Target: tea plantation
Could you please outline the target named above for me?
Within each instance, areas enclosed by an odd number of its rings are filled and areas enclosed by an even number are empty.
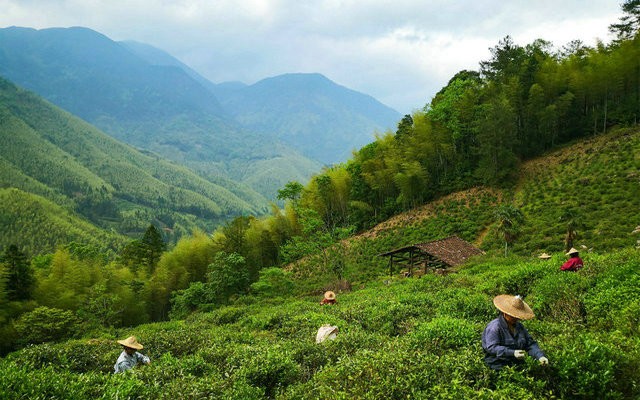
[[[619,131],[574,144],[523,165],[520,181],[513,187],[476,189],[449,196],[383,223],[373,230],[333,246],[324,254],[305,258],[285,268],[266,268],[248,295],[235,297],[228,306],[202,306],[196,313],[172,311],[172,321],[122,328],[98,329],[73,340],[27,346],[0,359],[0,399],[416,399],[640,399],[640,253],[634,228],[639,225],[640,195],[640,135],[636,129]],[[521,294],[537,316],[524,324],[550,360],[547,368],[528,357],[524,368],[493,372],[484,364],[480,338],[485,325],[497,315],[492,298],[500,293]],[[402,278],[396,273],[389,277],[386,259],[376,255],[394,248],[453,234],[473,242],[488,252],[447,275],[427,274],[419,278]],[[494,222],[493,209],[502,204],[514,205],[525,215],[521,231],[505,257],[503,243]],[[115,376],[112,368],[122,348],[115,341],[135,334],[153,363]],[[559,267],[565,260],[563,242],[568,219],[573,222],[585,267],[577,273],[560,272]],[[316,331],[324,323],[339,326],[336,340],[315,344]],[[318,305],[324,288],[338,291],[338,304],[331,306]],[[536,258],[542,250],[554,256],[545,261]]]
[[[435,399],[535,399],[558,398],[585,399],[631,399],[640,397],[640,274],[640,251],[631,248],[605,254],[585,253],[585,268],[577,273],[559,272],[558,267],[564,258],[560,254],[547,261],[518,258],[484,259],[471,263],[457,273],[445,276],[429,275],[412,279],[383,279],[371,281],[358,290],[338,295],[338,305],[320,307],[317,296],[266,300],[257,298],[209,312],[192,314],[188,319],[115,330],[98,338],[29,346],[0,360],[0,398],[59,399],[105,398],[336,399],[424,398]],[[521,293],[536,313],[536,319],[524,323],[551,360],[546,369],[530,358],[522,370],[508,369],[496,374],[485,367],[479,338],[484,327],[497,313],[491,299],[499,293]],[[153,363],[116,376],[110,373],[121,348],[113,340],[136,334]],[[325,322],[340,328],[337,340],[315,344],[315,332]]]

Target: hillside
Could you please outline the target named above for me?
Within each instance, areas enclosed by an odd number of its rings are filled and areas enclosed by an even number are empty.
[[[92,124],[119,140],[187,166],[219,185],[225,179],[252,182],[260,179],[244,173],[253,170],[257,162],[268,162],[278,166],[278,172],[283,174],[259,186],[263,196],[273,199],[277,190],[287,182],[302,177],[306,179],[321,167],[320,162],[308,160],[292,148],[272,139],[272,145],[266,146],[263,136],[246,131],[222,108],[217,98],[202,80],[197,80],[179,65],[155,64],[157,59],[145,52],[143,57],[137,55],[140,46],[120,44],[99,33],[86,28],[57,28],[38,30],[26,28],[11,27],[0,30],[0,75],[25,88],[34,91],[51,102]]]
[[[76,339],[27,347],[0,360],[0,395],[7,398],[40,396],[69,398],[124,397],[164,398],[171,397],[259,399],[393,398],[566,399],[634,399],[640,396],[640,337],[637,322],[640,318],[640,253],[629,228],[637,222],[640,128],[618,130],[569,145],[571,153],[565,147],[523,164],[518,185],[501,189],[475,189],[450,195],[394,218],[341,244],[342,251],[330,252],[329,265],[341,258],[345,265],[341,279],[313,256],[289,267],[287,272],[274,268],[263,270],[249,293],[225,305],[204,304],[200,311],[172,321],[87,333],[69,319],[62,337],[78,332]],[[551,362],[545,369],[529,358],[523,367],[496,374],[485,367],[479,338],[487,322],[497,315],[491,299],[501,293],[521,294],[532,307],[537,317],[524,323]],[[387,274],[386,261],[377,256],[382,250],[457,233],[488,251],[446,276],[431,274],[409,279]],[[561,250],[564,225],[549,218],[567,205],[560,195],[562,188],[574,187],[577,171],[583,171],[581,219],[590,222],[580,229],[577,245],[586,244],[593,249],[582,253],[586,268],[576,273],[559,272],[559,266],[566,258]],[[509,257],[501,256],[503,247],[495,233],[493,210],[500,204],[512,204],[524,210],[526,227]],[[136,334],[153,363],[123,376],[110,373],[120,350],[114,340]],[[338,339],[320,344],[314,342],[317,329],[325,323],[339,327]],[[338,290],[337,306],[317,305],[325,289]],[[30,337],[53,334],[39,331],[32,321]],[[536,258],[540,249],[553,254],[549,261]],[[615,185],[615,198],[607,198],[609,185]],[[603,226],[610,227],[607,235],[599,234]],[[606,198],[593,206],[600,194]]]
[[[636,249],[584,257],[587,265],[579,274],[558,272],[559,256],[547,262],[530,259],[488,259],[469,265],[458,273],[444,277],[431,275],[418,279],[372,281],[350,293],[339,293],[337,306],[318,306],[319,297],[291,297],[276,288],[256,298],[176,321],[119,329],[64,342],[35,345],[0,359],[0,396],[8,399],[25,397],[86,399],[98,397],[152,398],[277,399],[378,398],[577,399],[633,399],[638,397],[640,343],[637,326],[639,286],[637,271],[640,257]],[[537,317],[524,323],[551,362],[545,369],[529,357],[523,367],[497,374],[485,367],[479,339],[485,324],[498,314],[490,301],[495,295],[505,292],[523,294]],[[144,346],[143,353],[151,357],[152,364],[121,375],[111,374],[120,349],[115,340],[134,334]],[[339,327],[337,339],[319,344],[314,343],[317,329],[325,323]]]
[[[46,198],[14,188],[1,188],[0,193],[0,222],[0,235],[2,239],[0,245],[3,249],[14,244],[30,254],[39,254],[52,252],[57,248],[73,242],[80,243],[97,249],[112,250],[122,247],[128,240],[125,236],[109,232],[96,226],[67,208],[62,207]]]
[[[0,135],[3,144],[0,148],[0,187],[18,189],[22,196],[37,195],[32,201],[40,203],[45,199],[62,207],[71,215],[81,216],[95,224],[84,233],[95,238],[108,236],[107,231],[113,230],[121,234],[140,234],[151,222],[167,229],[168,238],[190,233],[194,228],[209,229],[236,214],[263,212],[264,199],[256,193],[229,182],[211,183],[186,168],[170,163],[154,155],[146,155],[113,139],[85,122],[46,102],[36,95],[18,88],[6,80],[0,79]],[[31,235],[48,225],[43,220],[56,220],[58,211],[50,206],[42,208],[48,211],[36,220],[28,221],[25,217],[29,212],[22,213],[10,208],[4,208],[3,213],[10,220],[5,229],[19,221],[29,225],[17,231],[2,232],[0,247],[17,244],[33,252],[54,250],[53,242],[62,243],[67,235],[56,237],[54,231],[50,231],[51,238],[35,244]],[[87,222],[73,224],[76,228],[89,226]],[[104,230],[102,234],[95,234],[100,228]],[[3,203],[2,207],[14,206]]]
[[[523,213],[524,219],[521,232],[509,252],[529,258],[543,252],[562,254],[568,221],[574,221],[577,231],[576,248],[603,253],[635,245],[639,237],[632,232],[640,223],[636,210],[640,210],[640,127],[615,130],[609,133],[574,142],[525,163],[521,166],[517,186],[501,188],[478,187],[454,193],[404,213],[399,214],[346,241],[341,245],[345,279],[358,283],[385,274],[387,270],[387,259],[376,256],[381,253],[412,244],[434,240],[452,235],[457,235],[491,254],[502,254],[505,244],[497,233],[495,211],[498,205],[511,204]],[[300,279],[299,286],[311,292],[314,288],[331,286],[337,277],[327,273],[319,255],[287,267],[292,274]]]

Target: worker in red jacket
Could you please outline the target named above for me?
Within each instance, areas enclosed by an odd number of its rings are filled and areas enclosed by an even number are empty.
[[[566,253],[570,258],[560,268],[561,271],[577,271],[583,267],[583,260],[579,256],[578,250],[572,248]]]

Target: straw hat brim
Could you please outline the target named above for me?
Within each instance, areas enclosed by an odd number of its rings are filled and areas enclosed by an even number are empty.
[[[537,258],[544,259],[548,259],[552,257],[553,256],[546,254],[548,253],[543,253]]]
[[[575,253],[579,253],[578,249],[572,248],[566,253],[564,254],[568,256]]]
[[[131,338],[128,338],[123,340],[119,340],[116,342],[126,347],[132,348],[138,350],[139,350],[143,349],[143,345],[139,343],[135,340],[131,340]]]
[[[334,300],[336,297],[335,293],[332,291],[328,291],[324,293],[324,298],[328,300]]]
[[[517,299],[516,296],[506,295],[499,295],[494,298],[493,302],[497,309],[509,315],[522,320],[526,320],[531,319],[535,317],[533,310],[523,301],[521,299]]]

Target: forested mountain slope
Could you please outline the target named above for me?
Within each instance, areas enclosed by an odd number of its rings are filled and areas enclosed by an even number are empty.
[[[264,162],[277,165],[281,175],[258,187],[262,194],[273,200],[277,188],[291,180],[306,179],[321,167],[319,163],[307,159],[293,149],[275,140],[266,145],[263,136],[246,131],[224,111],[213,93],[177,65],[156,65],[135,54],[131,49],[87,28],[56,28],[39,30],[12,27],[0,30],[0,75],[19,85],[35,92],[57,105],[87,121],[117,139],[155,153],[196,170],[212,181],[221,184],[224,178],[240,182],[262,180],[253,174],[255,163]]]
[[[33,345],[0,359],[0,395],[19,397],[37,393],[50,397],[92,398],[97,395],[163,398],[191,393],[194,397],[252,399],[400,398],[559,399],[636,399],[640,394],[640,338],[636,321],[640,318],[639,251],[628,228],[637,219],[640,128],[618,130],[557,149],[522,166],[517,186],[499,189],[480,188],[452,194],[398,216],[325,252],[299,262],[286,270],[271,268],[261,271],[260,278],[246,294],[229,303],[200,304],[198,312],[175,313],[172,321],[85,333],[69,315],[59,323],[68,329],[58,337],[76,338]],[[491,299],[504,292],[522,295],[537,317],[523,323],[548,357],[550,365],[543,367],[531,357],[520,368],[506,369],[498,374],[484,365],[481,337],[485,325],[498,315]],[[458,233],[489,252],[446,275],[429,274],[416,278],[402,278],[398,272],[389,277],[385,258],[377,256],[381,250]],[[582,170],[581,196],[577,198],[581,221],[594,221],[578,231],[576,246],[587,243],[593,249],[582,251],[586,267],[575,273],[558,271],[565,258],[562,235],[566,221],[552,221],[565,204],[564,187],[573,188]],[[515,254],[504,257],[493,210],[507,204],[523,210],[525,228],[514,244]],[[112,366],[120,350],[114,340],[135,334],[153,363],[123,375],[112,375]],[[187,306],[213,298],[206,291],[194,299],[195,290],[178,292],[174,304]],[[324,323],[339,327],[336,339],[315,343],[316,333]],[[336,306],[321,306],[317,303],[326,289],[338,291]],[[18,321],[17,329],[38,327],[48,322],[46,316]],[[31,328],[31,341],[54,335]],[[549,261],[536,258],[540,249],[554,254]],[[341,271],[334,267],[339,259],[345,264]],[[610,227],[606,235],[600,234],[603,226]]]
[[[22,196],[37,195],[40,203],[45,199],[62,207],[70,214],[77,213],[103,229],[113,229],[121,234],[139,234],[152,222],[166,228],[169,237],[190,233],[193,228],[211,229],[231,216],[246,213],[262,213],[265,200],[259,195],[229,182],[220,182],[226,186],[211,183],[184,167],[173,164],[153,155],[146,155],[113,139],[85,122],[50,104],[34,94],[18,88],[8,81],[0,79],[0,166],[1,187],[20,189]],[[9,211],[5,208],[4,215],[12,221],[4,227],[20,225],[24,228],[2,235],[2,248],[13,243],[34,252],[54,250],[52,242],[64,242],[63,237],[46,240],[34,247],[31,233],[41,229],[45,235],[56,235],[34,220],[30,222],[27,209]],[[53,210],[48,217],[56,218]],[[0,207],[10,206],[4,203]]]
[[[363,282],[388,272],[388,259],[377,254],[409,245],[457,235],[493,255],[504,254],[505,232],[501,226],[503,210],[515,210],[522,218],[514,221],[508,245],[508,253],[524,257],[535,257],[543,252],[554,254],[561,258],[565,251],[567,232],[572,231],[573,246],[585,252],[603,253],[639,245],[640,234],[633,232],[640,224],[640,158],[640,127],[624,128],[571,143],[522,164],[517,173],[517,183],[500,187],[480,186],[446,195],[434,201],[402,213],[333,246],[332,250],[290,264],[285,268],[298,278],[297,287],[309,291],[314,288],[331,286],[341,278],[354,282]],[[338,275],[334,270],[336,265],[340,266]]]

